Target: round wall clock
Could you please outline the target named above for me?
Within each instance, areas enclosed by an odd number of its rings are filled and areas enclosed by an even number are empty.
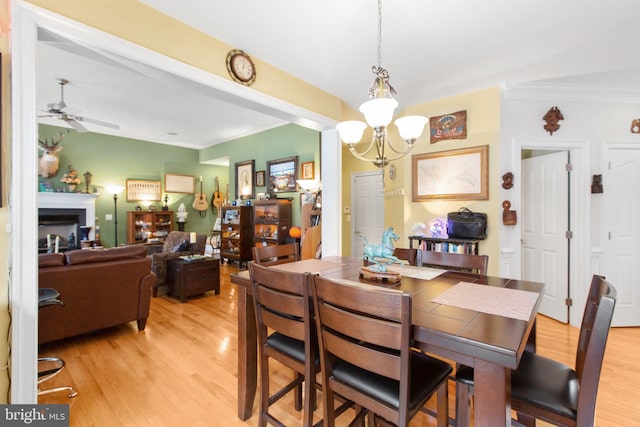
[[[245,85],[249,85],[253,84],[256,78],[256,71],[255,66],[251,58],[246,53],[241,50],[234,49],[229,52],[226,59],[226,65],[229,73],[233,80]]]

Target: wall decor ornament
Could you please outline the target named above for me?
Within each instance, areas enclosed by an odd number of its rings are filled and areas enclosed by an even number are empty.
[[[509,200],[505,200],[502,204],[503,210],[503,224],[506,225],[516,225],[517,223],[517,212],[514,210],[510,210],[511,206],[511,202]]]
[[[594,174],[592,178],[591,191],[592,194],[596,194],[603,193],[602,175],[600,174]]]
[[[640,132],[640,119],[634,119],[632,122],[630,131],[632,132],[630,133],[639,134]]]
[[[503,182],[501,186],[505,189],[511,189],[513,186],[513,173],[509,172],[506,172],[502,177]]]
[[[431,144],[444,140],[455,139],[466,139],[467,135],[467,110],[457,112],[429,118],[430,128],[430,140]]]
[[[559,121],[564,120],[563,114],[560,111],[557,106],[554,106],[549,109],[547,113],[543,116],[543,120],[547,123],[544,125],[544,129],[548,131],[551,135],[560,128]]]

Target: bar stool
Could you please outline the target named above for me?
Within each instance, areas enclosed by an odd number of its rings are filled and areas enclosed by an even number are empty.
[[[38,365],[53,365],[50,367],[38,371],[38,396],[61,391],[69,391],[68,397],[71,398],[75,397],[79,394],[70,386],[63,386],[42,390],[40,388],[40,384],[52,378],[61,372],[65,365],[64,360],[56,357],[42,357],[38,359]],[[59,293],[56,289],[50,288],[40,288],[38,296],[38,308],[40,308],[52,305],[65,305],[59,298]]]

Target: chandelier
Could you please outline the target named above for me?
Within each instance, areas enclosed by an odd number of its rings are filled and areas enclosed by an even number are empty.
[[[378,0],[378,65],[372,67],[372,71],[376,77],[369,89],[369,100],[360,105],[359,110],[364,116],[366,123],[361,121],[347,121],[339,123],[336,127],[340,138],[347,146],[352,154],[359,159],[372,162],[384,173],[384,169],[390,162],[401,158],[411,151],[417,138],[422,134],[428,118],[421,116],[408,116],[399,118],[394,121],[400,135],[405,142],[404,147],[398,148],[393,146],[388,134],[388,127],[398,103],[393,97],[396,92],[389,82],[389,72],[382,67],[382,11],[381,0]],[[373,137],[366,150],[359,152],[356,148],[362,137],[367,125],[373,129]],[[393,153],[392,157],[387,156],[387,146]],[[375,148],[375,153],[372,155],[368,154]]]

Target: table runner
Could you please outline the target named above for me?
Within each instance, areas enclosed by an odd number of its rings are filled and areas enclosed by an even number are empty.
[[[342,266],[344,264],[322,260],[316,259],[309,259],[300,261],[273,265],[271,268],[279,269],[284,271],[302,273],[308,272],[311,273],[317,273],[321,271]]]
[[[538,297],[538,293],[532,292],[464,282],[460,282],[433,299],[432,302],[481,312],[489,314],[493,314],[526,321],[529,319]]]
[[[447,271],[446,270],[438,269],[427,267],[419,267],[409,266],[405,265],[404,267],[390,266],[387,267],[389,271],[400,274],[403,277],[409,277],[419,279],[427,280],[431,280]]]

